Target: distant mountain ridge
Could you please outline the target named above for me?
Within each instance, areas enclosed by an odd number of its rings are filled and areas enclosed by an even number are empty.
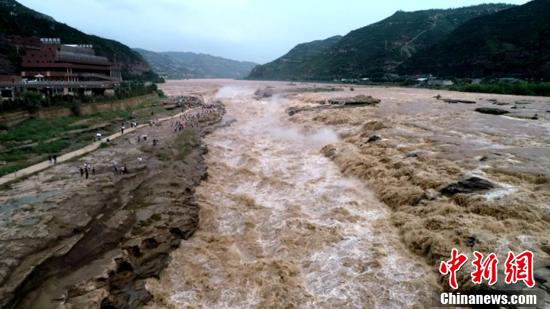
[[[150,67],[143,57],[127,46],[116,41],[102,38],[97,36],[86,34],[65,24],[57,22],[53,18],[28,8],[20,4],[14,0],[0,0],[0,63],[10,64],[9,68],[4,69],[3,74],[13,73],[17,68],[20,60],[13,50],[10,46],[7,36],[60,38],[62,43],[73,44],[92,44],[97,54],[108,58],[112,61],[121,65],[122,69],[123,77],[129,78],[131,77],[140,78],[146,75],[149,76],[152,74]]]
[[[486,4],[453,9],[443,9],[408,12],[399,11],[384,20],[353,31],[327,46],[316,54],[312,52],[310,57],[300,60],[300,64],[293,67],[285,66],[282,64],[292,62],[293,56],[290,52],[286,55],[268,64],[255,68],[249,78],[254,79],[270,79],[327,80],[337,78],[348,78],[379,77],[389,74],[396,74],[400,66],[420,51],[424,51],[437,43],[442,41],[455,29],[466,22],[477,17],[488,15],[514,7],[506,4]]]
[[[252,62],[231,60],[220,57],[189,52],[154,52],[142,49],[133,49],[143,56],[150,64],[155,72],[169,79],[204,78],[228,78],[239,79],[247,77],[251,71],[257,64]]]
[[[463,24],[453,31],[442,41],[428,49],[425,53],[415,55],[401,69],[401,74],[412,74],[429,72],[438,76],[453,77],[511,77],[543,79],[550,80],[550,0],[534,0],[524,5],[501,11],[494,14],[473,19]]]

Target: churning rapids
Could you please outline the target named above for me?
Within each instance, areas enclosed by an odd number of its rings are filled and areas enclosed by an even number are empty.
[[[431,270],[415,257],[410,255],[399,241],[396,229],[388,222],[389,212],[362,182],[343,176],[335,165],[320,153],[322,146],[339,141],[336,133],[327,128],[303,129],[286,122],[284,110],[289,103],[281,97],[255,101],[251,92],[227,88],[219,92],[228,111],[225,120],[229,125],[218,129],[205,139],[210,151],[206,157],[209,168],[209,177],[197,190],[201,210],[199,231],[188,241],[183,241],[180,248],[172,254],[172,261],[159,280],[149,281],[148,287],[163,306],[180,308],[197,307],[211,308],[324,307],[376,308],[426,306],[433,290]]]

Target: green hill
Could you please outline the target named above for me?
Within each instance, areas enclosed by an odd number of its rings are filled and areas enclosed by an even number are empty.
[[[250,77],[258,79],[301,79],[306,80],[311,79],[315,79],[317,73],[317,69],[322,63],[323,58],[327,56],[333,46],[339,42],[342,36],[334,36],[327,39],[314,41],[307,43],[303,43],[296,46],[285,55],[272,62],[265,65],[257,66],[251,72]]]
[[[112,61],[121,65],[123,70],[123,76],[127,78],[140,78],[145,72],[145,76],[150,75],[150,67],[141,56],[130,48],[116,41],[106,39],[92,35],[88,35],[63,23],[56,22],[53,18],[37,12],[26,7],[13,0],[0,0],[0,63],[11,63],[11,70],[15,69],[19,64],[19,60],[7,41],[5,36],[14,35],[26,37],[30,36],[56,38],[60,38],[62,42],[73,44],[92,44],[97,54],[108,58]],[[5,69],[5,71],[10,71],[10,69]]]
[[[387,74],[396,73],[399,66],[418,52],[424,50],[445,39],[448,34],[464,23],[473,18],[494,13],[513,6],[502,4],[487,4],[462,8],[442,10],[428,10],[412,12],[397,12],[393,15],[379,22],[353,31],[343,37],[323,51],[313,52],[311,57],[295,66],[288,65],[293,59],[286,58],[286,62],[281,61],[284,57],[262,67],[254,69],[249,78],[276,79],[311,79],[326,80],[336,78],[378,77]]]
[[[508,9],[491,15],[473,19],[460,26],[448,35],[446,39],[430,48],[424,53],[418,54],[407,62],[401,70],[403,74],[429,73],[439,76],[464,77],[506,77],[539,78],[550,79],[550,0],[534,0],[524,5]]]
[[[170,79],[201,78],[231,78],[236,79],[245,78],[257,64],[250,62],[237,61],[209,55],[186,52],[154,52],[141,49],[135,49],[135,51],[142,55],[150,64],[155,72]]]

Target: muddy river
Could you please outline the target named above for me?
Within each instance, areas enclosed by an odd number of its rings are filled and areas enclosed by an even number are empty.
[[[0,307],[15,308],[285,308],[428,308],[437,292],[449,287],[447,276],[440,276],[437,270],[455,248],[470,257],[474,251],[497,254],[499,279],[494,289],[514,289],[527,287],[504,284],[504,260],[509,252],[533,251],[534,292],[550,294],[550,102],[548,98],[469,93],[411,88],[217,80],[168,81],[160,87],[177,102],[194,101],[219,111],[214,119],[202,117],[197,128],[176,133],[172,121],[147,126],[77,160],[56,165],[44,171],[3,188],[0,203]],[[468,263],[456,276],[462,292],[478,288],[471,281],[472,263]],[[86,181],[77,173],[86,162],[96,167],[98,173]],[[130,174],[122,175],[113,172],[113,162],[127,163]],[[156,138],[160,144],[139,142],[143,134]]]
[[[197,190],[200,207],[200,228],[193,237],[172,254],[172,261],[159,281],[150,281],[148,287],[166,306],[217,308],[244,307],[260,308],[273,307],[368,307],[372,308],[409,307],[419,304],[425,305],[434,288],[433,272],[418,258],[409,253],[399,241],[397,231],[388,220],[389,210],[376,199],[364,182],[342,175],[337,167],[319,151],[325,144],[338,142],[338,135],[328,127],[310,127],[308,131],[288,122],[285,110],[289,105],[287,99],[276,97],[257,100],[252,97],[255,89],[225,87],[217,95],[226,104],[227,114],[224,120],[228,125],[207,136],[209,177]]]

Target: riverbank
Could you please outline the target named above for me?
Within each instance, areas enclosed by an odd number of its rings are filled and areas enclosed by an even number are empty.
[[[167,262],[169,252],[178,246],[181,239],[188,239],[196,230],[198,222],[198,209],[194,195],[194,188],[206,175],[206,167],[201,159],[207,148],[202,146],[201,139],[219,119],[210,114],[196,119],[199,126],[174,133],[174,121],[169,120],[154,126],[146,126],[115,140],[111,144],[74,161],[59,164],[19,182],[14,183],[0,194],[0,237],[1,241],[0,296],[3,308],[55,308],[59,306],[96,307],[111,305],[117,307],[137,307],[149,302],[150,295],[144,288],[145,279],[158,275]],[[85,163],[94,168],[94,172],[88,180],[79,174],[79,170]],[[112,170],[115,163],[118,167],[118,174]]]
[[[69,110],[57,109],[46,110],[39,112],[44,114],[35,118],[25,120],[14,126],[0,132],[0,177],[46,160],[53,155],[61,156],[95,142],[97,133],[107,136],[119,132],[123,122],[128,129],[132,128],[129,122],[146,123],[151,119],[173,115],[176,111],[170,111],[165,108],[165,100],[155,95],[119,101],[104,105],[87,105],[82,115],[78,116],[70,115]]]
[[[6,112],[0,113],[0,128],[7,129],[32,118],[50,120],[74,115],[75,111],[68,107],[59,106],[55,107],[49,107],[41,108],[34,112],[24,111]],[[157,93],[118,100],[113,100],[106,102],[97,102],[81,103],[78,111],[81,116],[96,114],[102,112],[108,112],[118,110],[130,109],[135,106],[139,105],[148,100],[155,99],[159,97]]]

